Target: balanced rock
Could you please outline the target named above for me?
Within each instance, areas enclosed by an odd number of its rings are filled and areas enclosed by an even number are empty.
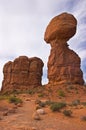
[[[44,37],[45,41],[51,45],[51,50],[48,62],[48,75],[49,83],[67,83],[69,82],[75,84],[82,84],[84,83],[83,78],[83,74],[80,68],[81,62],[80,58],[79,57],[74,51],[69,49],[68,46],[67,41],[76,33],[77,21],[73,15],[67,13],[63,13],[58,16],[54,17],[50,22],[46,29]]]
[[[63,14],[57,16],[52,19],[47,27],[45,34],[45,37],[44,38],[47,43],[51,43],[51,41],[56,40],[56,39],[61,41],[62,40],[67,41],[76,33],[76,29],[77,21],[73,15],[67,13],[63,13]]]
[[[17,58],[12,62],[10,61],[4,65],[3,71],[4,75],[4,79],[2,83],[2,90],[0,91],[4,92],[11,91],[20,90],[18,91],[24,90],[28,90],[30,89],[41,85],[42,71],[43,65],[44,65],[41,59],[37,58],[38,57],[29,58],[25,56],[19,56],[21,57]]]

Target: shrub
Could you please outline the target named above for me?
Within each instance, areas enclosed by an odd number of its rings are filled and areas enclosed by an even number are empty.
[[[44,103],[49,106],[54,103],[55,102],[53,102],[49,100]]]
[[[12,103],[16,104],[21,103],[22,103],[22,100],[19,98],[12,96],[9,98],[9,102]]]
[[[57,102],[59,103],[54,102],[56,103],[51,104],[50,108],[54,113],[54,111],[58,111],[67,105],[65,104],[67,103],[61,102]]]
[[[58,90],[58,95],[62,97],[65,97],[65,95],[64,91],[60,90]]]
[[[36,99],[35,104],[38,104],[39,107],[45,107],[46,106],[46,102],[43,102],[39,100],[37,100]]]
[[[31,95],[35,93],[35,91],[33,90],[29,90],[25,92],[29,94]]]
[[[71,90],[75,88],[71,85],[72,86],[70,86],[67,88]]]
[[[0,95],[0,100],[8,100],[9,96],[5,95]]]
[[[39,105],[41,107],[45,107],[46,105],[46,103],[44,102],[40,102]]]
[[[44,97],[44,95],[45,94],[42,93],[38,94],[38,97]]]
[[[64,110],[63,113],[64,115],[70,117],[72,113],[72,111],[70,110]]]

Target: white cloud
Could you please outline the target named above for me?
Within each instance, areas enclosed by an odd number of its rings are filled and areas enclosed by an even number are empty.
[[[75,50],[80,56],[80,57],[84,59],[86,57],[85,54],[85,47],[82,48],[84,49],[80,49],[81,47],[82,42],[86,42],[86,32],[85,34],[86,26],[86,21],[85,23],[86,15],[86,0],[64,0],[42,0],[44,1],[38,0],[0,0],[0,82],[2,78],[2,67],[4,63],[10,60],[15,60],[13,59],[20,55],[26,55],[30,57],[35,56],[42,58],[45,64],[44,73],[44,83],[46,79],[45,78],[46,72],[45,72],[47,64],[48,58],[50,51],[50,46],[45,43],[43,39],[44,39],[44,33],[47,25],[51,19],[51,18],[60,13],[64,12],[68,12],[73,14],[78,20],[78,26],[76,35],[70,40],[67,42],[69,43],[71,48]]]

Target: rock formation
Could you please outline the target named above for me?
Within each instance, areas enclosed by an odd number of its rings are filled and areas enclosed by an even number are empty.
[[[42,60],[36,57],[30,58],[29,58],[25,56],[19,56],[21,57],[17,58],[12,62],[10,61],[4,65],[3,71],[4,75],[4,79],[2,85],[2,92],[12,91],[19,90],[28,90],[30,89],[41,85],[42,72],[42,68],[44,64],[43,64]]]
[[[68,82],[75,84],[82,84],[84,83],[83,78],[83,74],[80,68],[80,66],[81,62],[79,57],[74,51],[69,49],[68,46],[67,42],[76,32],[77,21],[73,15],[67,13],[63,13],[53,18],[50,22],[46,29],[44,38],[47,43],[50,43],[51,47],[51,51],[48,62],[48,75],[49,83],[70,83]]]

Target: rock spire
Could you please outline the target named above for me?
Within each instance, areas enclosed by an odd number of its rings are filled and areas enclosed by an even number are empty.
[[[45,41],[51,45],[51,50],[48,62],[48,75],[49,83],[67,83],[69,82],[75,84],[82,84],[84,83],[83,78],[83,74],[80,68],[81,64],[81,61],[78,55],[72,50],[68,48],[68,46],[67,41],[72,37],[73,37],[76,32],[77,25],[77,21],[75,17],[71,14],[65,13],[63,13],[53,18],[48,25],[46,29],[44,37]]]

